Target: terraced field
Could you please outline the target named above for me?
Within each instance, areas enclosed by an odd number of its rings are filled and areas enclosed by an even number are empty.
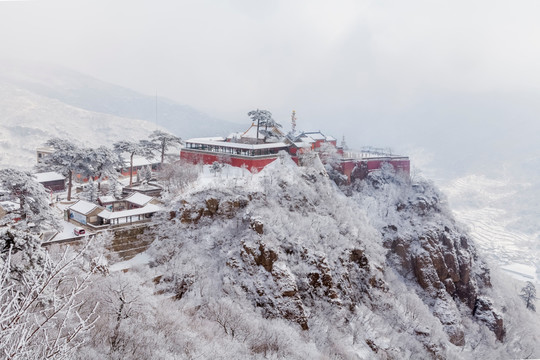
[[[490,179],[483,176],[472,175],[457,179],[446,184],[441,187],[447,196],[451,207],[454,211],[456,218],[468,227],[471,235],[485,256],[510,274],[522,280],[526,278],[538,278],[538,268],[540,256],[540,248],[538,244],[540,234],[523,232],[510,225],[518,220],[518,215],[513,212],[510,204],[517,191],[518,186],[507,181]]]

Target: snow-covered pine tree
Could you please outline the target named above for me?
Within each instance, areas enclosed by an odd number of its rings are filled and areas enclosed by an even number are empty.
[[[536,294],[536,289],[534,285],[531,281],[527,281],[526,285],[521,289],[520,297],[522,298],[526,305],[526,308],[532,310],[532,311],[536,311],[535,300],[537,299]]]
[[[115,182],[118,177],[118,170],[122,168],[123,164],[121,159],[118,154],[109,148],[104,146],[99,146],[101,147],[88,149],[86,153],[86,157],[92,168],[93,176],[97,181],[97,188],[99,192],[101,186],[101,182],[105,179]]]
[[[182,142],[181,138],[169,133],[164,132],[159,130],[155,130],[150,136],[151,142],[155,143],[159,147],[161,155],[161,166],[164,162],[164,157],[165,153],[171,146],[180,145]]]
[[[92,177],[90,177],[88,183],[85,185],[83,190],[79,196],[79,198],[83,199],[90,202],[96,202],[99,196],[98,189],[98,185],[97,183],[93,181]]]
[[[74,174],[78,174],[84,177],[92,175],[93,171],[92,167],[87,158],[88,149],[84,149],[79,147],[75,144],[67,140],[58,138],[52,138],[46,142],[46,145],[54,149],[52,153],[42,158],[42,161],[36,165],[36,169],[40,171],[55,171],[60,173],[68,179],[68,187],[67,200],[70,201],[71,197],[73,177]]]
[[[52,226],[57,226],[54,215],[49,205],[49,195],[47,190],[29,173],[8,168],[0,170],[0,188],[6,190],[14,197],[18,199],[20,206],[20,214],[21,220],[15,225],[19,228],[24,229],[28,228],[28,224],[32,224],[33,232],[41,232],[43,225]],[[12,221],[18,214],[9,214],[2,220]]]
[[[265,110],[260,110],[259,109],[248,112],[248,116],[250,116],[253,122],[257,122],[257,139],[258,139],[260,127],[264,126],[266,131],[270,127],[281,127],[281,125],[276,122],[272,117],[271,111]]]
[[[138,173],[138,177],[140,182],[143,183],[148,183],[151,179],[153,175],[151,170],[149,166],[148,165],[143,167],[142,167]]]
[[[148,159],[152,157],[157,149],[156,144],[146,140],[130,141],[123,140],[114,144],[114,149],[118,154],[127,153],[130,158],[130,179],[129,186],[132,186],[133,182],[133,159],[134,155],[142,156]]]

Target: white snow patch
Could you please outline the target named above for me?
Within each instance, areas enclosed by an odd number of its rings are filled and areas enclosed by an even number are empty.
[[[125,270],[125,269],[129,269],[135,266],[148,264],[151,259],[149,255],[145,253],[141,253],[136,255],[136,256],[129,260],[119,262],[114,264],[109,267],[110,272]]]

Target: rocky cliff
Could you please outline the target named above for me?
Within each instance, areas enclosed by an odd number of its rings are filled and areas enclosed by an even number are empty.
[[[280,159],[257,175],[246,175],[241,179],[215,181],[213,185],[196,187],[176,199],[152,236],[159,238],[150,249],[154,267],[161,275],[158,286],[161,293],[170,293],[176,299],[190,304],[205,316],[220,323],[228,335],[232,331],[216,313],[213,302],[228,301],[244,304],[243,312],[257,314],[266,319],[283,319],[323,354],[340,358],[403,358],[409,356],[420,358],[466,357],[479,333],[500,342],[505,341],[505,326],[501,313],[489,296],[491,284],[489,271],[465,232],[453,219],[441,195],[427,182],[414,182],[387,171],[371,176],[366,181],[340,189],[329,179],[321,165],[299,168],[286,159]]]

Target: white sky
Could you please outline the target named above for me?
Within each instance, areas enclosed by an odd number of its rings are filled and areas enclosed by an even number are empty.
[[[216,117],[238,122],[245,121],[247,111],[256,108],[269,109],[279,122],[287,122],[293,109],[297,110],[298,118],[322,129],[330,125],[336,137],[347,135],[351,128],[398,129],[384,141],[393,141],[402,133],[405,120],[416,126],[436,121],[433,108],[421,120],[425,104],[450,95],[461,99],[536,93],[540,87],[540,1],[437,1],[429,0],[363,1],[276,0],[268,1],[239,0],[145,1],[44,1],[0,2],[0,56],[36,59],[61,65],[151,95],[155,93],[194,107]],[[469,124],[458,119],[440,120],[443,127],[455,124],[464,130]],[[473,106],[472,113],[483,122],[489,109]]]

